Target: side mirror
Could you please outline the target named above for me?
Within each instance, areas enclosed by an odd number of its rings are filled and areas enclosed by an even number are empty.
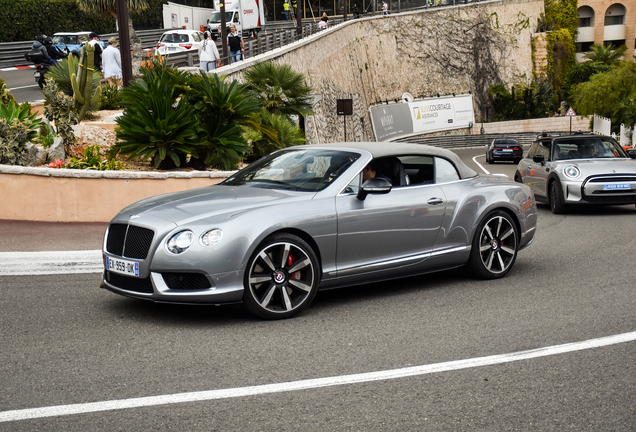
[[[533,160],[534,162],[543,164],[545,160],[544,156],[539,154],[540,155],[534,155]]]
[[[371,178],[364,182],[361,187],[358,193],[357,198],[360,200],[364,200],[368,194],[385,194],[390,192],[392,188],[391,182],[384,178]]]

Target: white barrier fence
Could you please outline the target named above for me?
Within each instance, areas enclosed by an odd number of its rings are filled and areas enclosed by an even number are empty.
[[[593,122],[593,133],[601,135],[607,135],[607,136],[611,135],[611,120],[609,119],[595,114]]]
[[[634,128],[621,124],[620,129],[620,144],[623,146],[627,146],[636,147],[636,140],[634,136]]]

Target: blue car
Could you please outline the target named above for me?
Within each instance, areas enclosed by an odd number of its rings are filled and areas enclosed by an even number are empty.
[[[55,47],[63,51],[67,50],[69,54],[79,57],[81,52],[81,48],[85,42],[89,40],[90,31],[82,31],[78,32],[58,32],[53,35],[52,40]],[[105,42],[100,40],[99,42],[103,49],[106,47]]]

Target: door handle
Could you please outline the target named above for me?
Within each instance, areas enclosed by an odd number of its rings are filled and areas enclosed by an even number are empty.
[[[437,205],[442,203],[445,201],[441,198],[433,197],[427,201],[429,205],[430,204],[433,205]]]

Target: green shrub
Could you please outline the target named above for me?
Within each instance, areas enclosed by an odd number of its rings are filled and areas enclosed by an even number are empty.
[[[42,124],[39,130],[39,134],[35,137],[31,139],[31,143],[38,144],[45,148],[49,148],[53,144],[54,140],[57,136],[54,131],[52,126],[46,124]]]
[[[93,145],[86,148],[82,154],[82,158],[72,158],[66,168],[77,169],[102,170],[121,170],[123,165],[119,162],[111,158],[106,159],[102,159],[101,148],[97,145]]]
[[[118,109],[122,107],[121,101],[121,97],[119,87],[115,84],[109,83],[105,83],[102,87],[100,109],[105,110],[114,110]]]
[[[45,105],[44,114],[48,120],[55,123],[58,135],[62,137],[67,155],[71,146],[77,141],[73,131],[72,126],[79,123],[77,113],[74,108],[74,101],[72,97],[59,90],[58,86],[54,80],[47,80],[42,92],[45,97]]]
[[[152,158],[155,168],[169,169],[175,166],[179,167],[189,154],[196,157],[195,147],[198,143],[196,110],[182,98],[177,101],[175,88],[183,84],[179,79],[187,77],[164,68],[163,72],[153,73],[152,79],[143,79],[137,82],[132,82],[130,86],[121,90],[121,102],[125,108],[124,112],[116,121],[118,125],[116,132],[119,141],[111,148],[111,158],[118,154],[128,155],[129,159],[140,158],[144,161]]]
[[[0,105],[0,164],[19,165],[26,166],[27,160],[26,143],[36,136],[42,120],[37,119],[35,114],[30,114],[31,106],[27,102],[20,105],[14,103],[9,103]]]

